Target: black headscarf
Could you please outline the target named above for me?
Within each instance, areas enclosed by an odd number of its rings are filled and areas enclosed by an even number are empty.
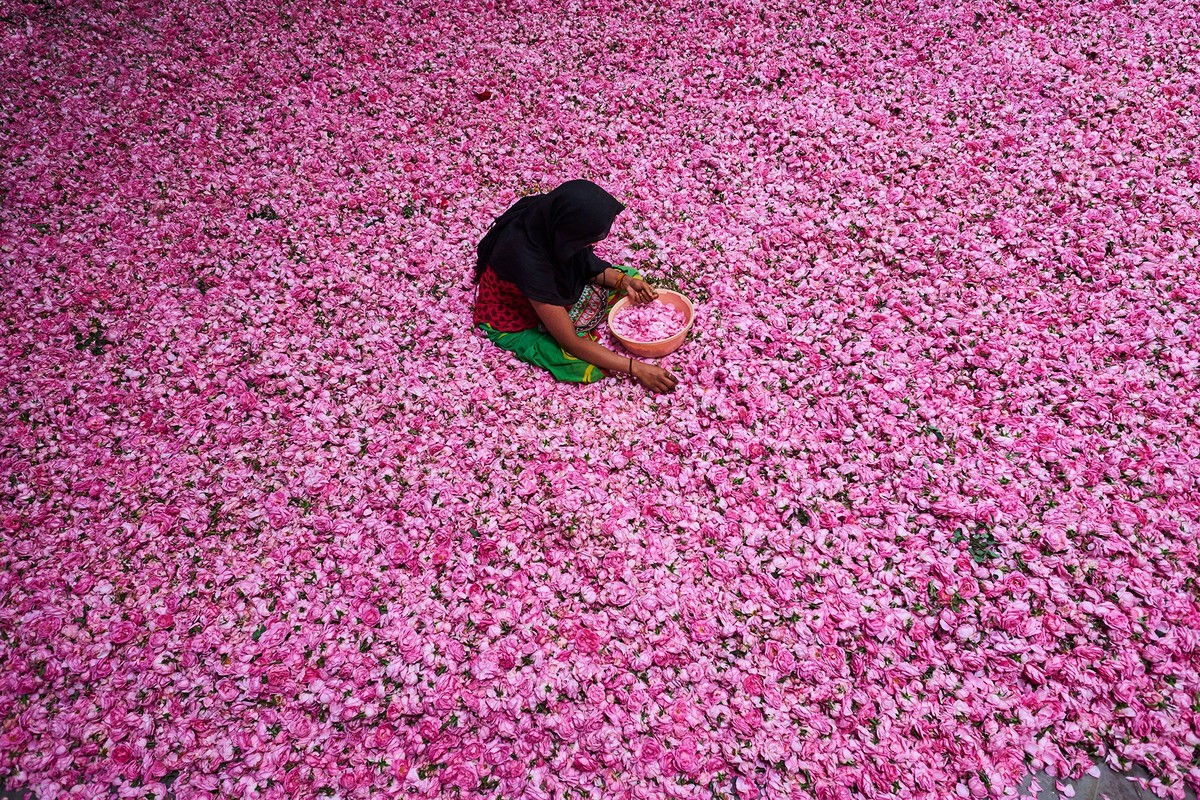
[[[626,207],[596,184],[585,180],[574,180],[563,184],[547,194],[535,195],[519,200],[494,222],[477,247],[476,281],[489,264],[500,279],[515,283],[527,298],[540,302],[569,306],[577,301],[589,280],[611,265],[595,255],[589,246],[607,236],[616,216]]]

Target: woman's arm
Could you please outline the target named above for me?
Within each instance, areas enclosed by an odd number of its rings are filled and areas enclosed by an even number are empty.
[[[609,267],[597,275],[593,282],[598,285],[611,289],[622,289],[626,291],[631,301],[636,304],[645,303],[657,298],[658,294],[652,285],[640,278],[628,276],[620,270]]]
[[[571,355],[611,372],[629,373],[646,388],[656,392],[668,392],[674,390],[677,380],[672,374],[657,366],[619,355],[591,340],[577,335],[574,325],[565,309],[561,306],[531,301],[533,307],[548,331],[564,350]]]

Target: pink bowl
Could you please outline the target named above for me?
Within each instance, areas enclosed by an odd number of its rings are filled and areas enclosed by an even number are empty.
[[[619,299],[611,309],[608,316],[609,330],[628,352],[640,356],[650,358],[660,358],[676,350],[684,341],[694,322],[694,307],[688,298],[674,291],[658,288],[658,302],[663,302],[683,312],[685,319],[683,328],[669,338],[652,342],[642,342],[622,337],[612,329],[612,321],[629,302],[627,297]]]

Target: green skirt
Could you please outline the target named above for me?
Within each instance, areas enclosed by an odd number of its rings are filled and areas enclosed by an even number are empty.
[[[500,332],[485,322],[476,326],[482,330],[493,344],[513,354],[521,360],[547,370],[559,381],[589,384],[603,379],[607,375],[599,367],[575,357],[566,352],[550,334],[540,327],[511,333]],[[577,325],[577,335],[595,341],[598,337],[594,330],[595,319],[579,319],[574,315],[585,312],[586,302],[582,299],[571,311],[573,320]],[[604,310],[606,314],[620,297],[617,291],[608,290]],[[630,267],[616,267],[631,277],[641,277],[640,273]]]

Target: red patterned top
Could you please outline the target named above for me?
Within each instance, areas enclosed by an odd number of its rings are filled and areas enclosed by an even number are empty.
[[[515,284],[501,280],[489,266],[484,270],[479,283],[474,309],[473,320],[475,325],[486,323],[501,332],[510,333],[536,328],[540,323],[540,319],[530,302]]]

